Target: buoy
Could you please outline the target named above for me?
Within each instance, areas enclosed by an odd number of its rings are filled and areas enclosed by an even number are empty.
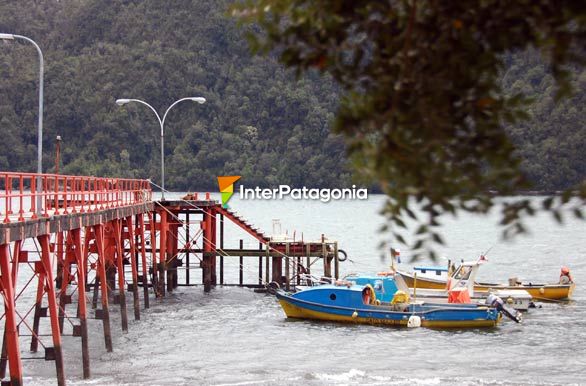
[[[352,318],[355,319],[358,315],[357,311],[354,311],[352,315]]]
[[[540,295],[541,294],[544,294],[545,292],[545,290],[542,286],[539,290]]]
[[[407,327],[412,328],[420,327],[421,325],[421,319],[419,316],[415,315],[411,315],[409,318],[408,322]]]

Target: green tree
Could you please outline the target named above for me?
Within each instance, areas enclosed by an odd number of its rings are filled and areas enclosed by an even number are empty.
[[[386,211],[394,230],[405,226],[406,217],[416,218],[421,224],[411,247],[417,251],[442,239],[436,229],[442,213],[460,210],[485,213],[494,205],[493,193],[510,194],[530,187],[505,124],[514,125],[527,117],[524,107],[527,101],[523,94],[530,94],[542,75],[539,68],[529,74],[528,82],[513,84],[510,96],[501,91],[500,78],[505,68],[503,58],[507,53],[533,47],[542,50],[558,86],[556,97],[568,95],[570,87],[568,66],[579,66],[584,64],[586,11],[583,3],[573,1],[509,2],[482,0],[464,2],[420,1],[416,0],[343,2],[330,0],[249,0],[234,6],[233,14],[245,22],[260,25],[260,31],[248,34],[254,52],[276,53],[280,61],[300,74],[316,69],[329,74],[343,87],[344,93],[335,123],[335,131],[345,136],[356,170],[378,184],[389,197]],[[521,216],[536,211],[530,200],[517,200],[504,204],[503,221],[506,236],[523,231]],[[558,206],[567,201],[572,192],[568,190],[554,206],[554,215],[559,216]],[[583,173],[578,180],[581,198],[586,200],[586,185]],[[424,214],[418,218],[412,209],[419,202]],[[542,206],[551,210],[553,199],[547,199]],[[405,242],[402,234],[395,232],[394,239]],[[580,207],[575,207],[575,213],[581,217]]]

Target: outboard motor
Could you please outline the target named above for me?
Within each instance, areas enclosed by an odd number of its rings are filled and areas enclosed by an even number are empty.
[[[491,293],[490,293],[485,302],[485,304],[495,308],[504,315],[519,324],[522,320],[522,313],[509,306],[499,297]]]

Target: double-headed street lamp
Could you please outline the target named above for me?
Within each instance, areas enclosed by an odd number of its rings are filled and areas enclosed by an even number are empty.
[[[164,123],[167,115],[172,108],[177,104],[183,101],[193,101],[202,104],[206,102],[206,99],[202,97],[186,97],[188,98],[183,98],[176,101],[168,107],[164,114],[162,120],[156,110],[152,106],[146,102],[138,99],[120,99],[116,100],[116,104],[122,106],[131,102],[135,102],[143,104],[150,108],[155,114],[159,122],[160,126],[161,148],[161,176],[162,184],[161,188],[162,194],[162,200],[166,199],[165,198],[165,180],[164,157]]]
[[[13,34],[0,33],[0,40],[13,40],[17,39],[24,40],[32,44],[37,50],[39,57],[39,103],[38,126],[38,136],[37,159],[37,173],[42,174],[42,147],[43,125],[43,100],[44,78],[44,63],[42,51],[36,42],[29,38],[24,36]],[[37,213],[41,213],[41,209],[42,201],[40,193],[37,197]],[[37,191],[41,191],[41,177],[37,176]]]

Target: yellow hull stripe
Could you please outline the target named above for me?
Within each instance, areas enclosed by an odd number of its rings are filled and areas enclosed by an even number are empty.
[[[559,285],[551,284],[549,285],[528,287],[526,286],[489,286],[475,285],[473,290],[480,292],[486,292],[490,289],[501,290],[526,290],[535,300],[560,300],[569,299],[571,296],[575,287],[575,284],[567,285]],[[445,289],[447,284],[436,281],[432,281],[417,277],[417,288],[428,289]],[[401,274],[407,285],[412,289],[414,282],[413,277],[405,274]]]
[[[280,299],[279,301],[287,317],[291,318],[319,320],[348,323],[382,325],[407,326],[408,319],[397,320],[393,320],[374,318],[369,318],[359,317],[353,318],[349,316],[332,314],[299,307],[288,302],[286,300]],[[421,320],[422,327],[437,328],[465,328],[488,327],[493,327],[497,325],[501,318],[500,317],[496,320],[483,320],[451,321],[439,321]]]

